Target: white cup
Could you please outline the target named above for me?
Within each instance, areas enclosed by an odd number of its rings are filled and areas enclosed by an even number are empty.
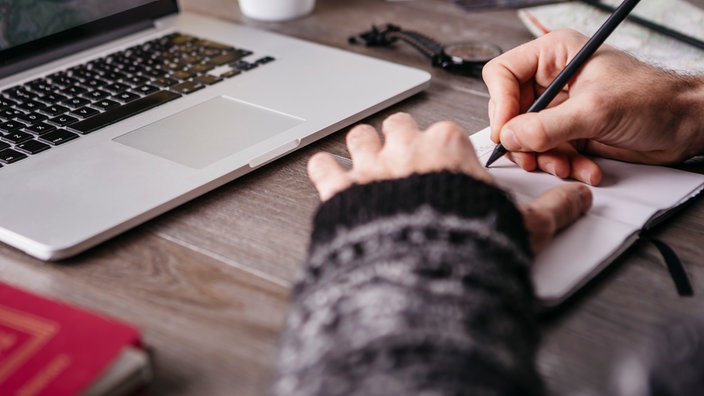
[[[266,21],[281,21],[297,18],[311,13],[315,5],[315,0],[239,0],[240,9],[243,15],[249,18]]]

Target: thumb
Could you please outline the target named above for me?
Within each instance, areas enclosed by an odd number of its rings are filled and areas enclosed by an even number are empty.
[[[596,119],[594,111],[585,111],[586,106],[575,100],[568,100],[556,106],[548,108],[538,112],[527,113],[516,116],[505,124],[501,130],[500,139],[503,146],[509,151],[544,152],[554,148],[565,142],[581,139],[592,139],[597,131],[593,129],[595,125],[601,125]]]
[[[549,190],[531,202],[520,206],[519,208],[523,215],[524,221],[530,237],[531,246],[536,253],[543,249],[553,238],[557,232],[571,224],[588,211],[592,204],[592,194],[590,188],[581,183],[570,183],[558,186]]]

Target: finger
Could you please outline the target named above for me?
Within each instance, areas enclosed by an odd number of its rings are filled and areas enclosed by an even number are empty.
[[[468,158],[472,161],[479,163],[474,149],[465,129],[455,122],[451,121],[442,121],[432,124],[421,136],[420,149],[428,153],[434,153],[438,155],[429,155],[423,156],[438,161],[454,162],[458,164],[464,162]],[[440,156],[449,156],[449,158],[437,158]]]
[[[382,131],[386,139],[385,146],[390,146],[395,148],[399,146],[407,146],[416,136],[420,132],[417,124],[414,118],[408,114],[400,112],[387,117],[382,124]]]
[[[577,153],[570,157],[571,167],[571,172],[570,177],[574,179],[596,187],[601,183],[603,173],[598,164],[591,159],[579,153]]]
[[[488,89],[490,97],[490,119],[491,137],[494,142],[498,142],[501,129],[507,121],[519,114],[520,110],[520,105],[519,100],[521,96],[520,87],[520,83],[507,65],[499,61],[499,58],[495,58],[484,66],[482,72],[484,81]],[[501,56],[509,56],[510,52],[503,55]]]
[[[509,159],[515,163],[520,167],[526,171],[531,172],[537,169],[537,162],[536,153],[530,152],[508,152],[507,155]]]
[[[382,147],[381,141],[375,129],[369,125],[362,124],[355,127],[350,130],[346,137],[346,141],[349,152],[354,165],[367,163],[376,156]]]
[[[462,172],[487,181],[491,179],[485,167],[480,163],[473,146],[464,128],[452,121],[442,121],[431,125],[420,137],[419,144],[414,147],[415,150],[421,150],[423,155],[417,155],[417,171],[423,173],[441,170],[448,170]]]
[[[572,168],[569,155],[566,153],[555,149],[543,153],[539,153],[536,155],[538,168],[548,173],[563,179],[569,178],[572,173]]]
[[[592,203],[592,194],[590,189],[583,184],[575,183],[569,183],[551,189],[544,193],[531,204],[536,210],[543,210],[550,214],[555,221],[556,230],[559,230],[571,224],[588,211]]]
[[[542,250],[553,238],[556,232],[575,222],[580,217],[592,206],[592,197],[591,191],[586,185],[578,183],[569,183],[550,189],[532,202],[521,207],[525,223],[531,237],[531,244],[535,252]]]
[[[600,168],[596,162],[580,153],[572,144],[564,143],[557,148],[543,153],[537,154],[539,168],[547,172],[563,179],[570,178],[583,182],[590,185],[597,185],[601,182],[602,173]]]
[[[325,201],[332,197],[336,193],[345,189],[351,185],[353,181],[349,175],[336,161],[329,153],[317,153],[310,158],[308,163],[307,170],[309,178],[317,190],[321,200]]]

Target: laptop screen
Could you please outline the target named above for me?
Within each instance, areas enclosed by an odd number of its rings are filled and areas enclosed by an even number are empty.
[[[11,64],[44,54],[55,53],[54,58],[65,55],[67,51],[56,51],[61,47],[70,48],[69,52],[74,52],[86,48],[79,45],[81,41],[94,45],[100,42],[99,37],[104,36],[106,41],[116,37],[109,35],[111,31],[121,30],[128,34],[127,26],[137,26],[141,23],[150,22],[154,19],[177,11],[176,0],[122,0],[118,1],[106,0],[0,0],[0,77],[7,75],[1,70]],[[39,63],[51,60],[44,56]]]
[[[67,1],[53,0],[12,0],[0,2],[0,50],[19,45],[113,15],[152,2],[152,0],[107,1],[103,0],[71,0]]]

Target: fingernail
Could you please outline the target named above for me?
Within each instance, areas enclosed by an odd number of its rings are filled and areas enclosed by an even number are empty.
[[[580,179],[584,182],[590,185],[593,185],[592,178],[592,176],[590,172],[586,170],[582,170],[580,173]]]
[[[545,165],[545,171],[553,175],[555,175],[556,174],[555,165],[554,163],[550,162],[546,164]]]
[[[520,145],[516,137],[514,132],[510,129],[504,129],[501,133],[501,142],[504,147],[505,148],[510,151],[520,149]]]

